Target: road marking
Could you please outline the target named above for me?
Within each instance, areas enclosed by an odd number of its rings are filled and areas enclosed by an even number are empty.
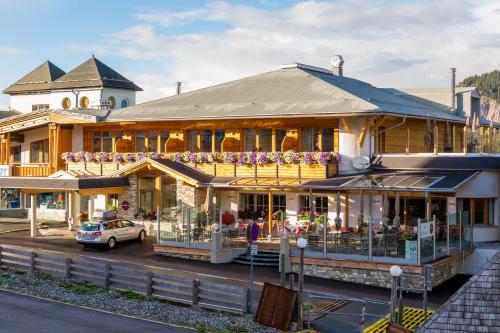
[[[116,313],[100,309],[93,308],[87,306],[74,304],[57,300],[46,298],[39,296],[29,294],[25,294],[17,291],[8,290],[6,289],[0,288],[0,291],[13,294],[20,295],[25,297],[29,297],[46,301],[57,303],[84,309],[87,310],[92,310],[94,311],[112,315],[119,316],[131,319],[140,320],[168,326],[187,329],[198,332],[198,330],[194,328],[177,324],[167,323],[151,319],[144,318],[118,313]]]

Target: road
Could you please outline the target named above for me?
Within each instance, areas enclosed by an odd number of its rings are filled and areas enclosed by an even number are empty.
[[[39,333],[50,332],[80,333],[95,332],[119,333],[152,332],[193,333],[194,330],[137,319],[111,314],[52,301],[39,299],[28,296],[20,295],[8,292],[0,291],[0,307],[1,311],[0,322],[0,333],[20,333],[35,332]]]
[[[8,244],[38,248],[48,250],[65,252],[120,261],[126,263],[140,264],[225,277],[230,279],[244,281],[248,280],[249,266],[231,263],[214,265],[209,263],[162,256],[153,253],[153,239],[148,237],[145,243],[139,243],[135,241],[119,244],[114,250],[102,249],[85,249],[67,236],[62,233],[51,236],[39,237],[33,239],[29,237],[29,231],[0,234],[0,244]],[[305,277],[305,288],[313,291],[339,294],[351,297],[365,297],[379,300],[388,301],[390,297],[389,290],[383,288],[367,286],[352,283],[309,277]],[[442,304],[466,281],[467,277],[457,276],[435,289],[429,295],[429,307],[434,310]],[[279,284],[279,273],[275,267],[255,267],[255,281],[260,282],[267,282]],[[410,294],[405,296],[405,303],[410,306],[421,306],[422,299],[420,295]]]

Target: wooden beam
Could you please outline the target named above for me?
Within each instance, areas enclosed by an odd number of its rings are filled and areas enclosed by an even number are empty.
[[[374,132],[375,131],[388,119],[387,116],[383,116],[375,121],[374,125],[370,128],[370,131]]]
[[[272,152],[276,152],[276,128],[273,128],[272,131]]]

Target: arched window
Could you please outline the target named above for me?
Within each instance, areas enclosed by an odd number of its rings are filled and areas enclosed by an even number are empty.
[[[112,96],[111,96],[108,98],[109,106],[110,109],[114,109],[116,106],[116,99]]]
[[[70,98],[66,97],[62,99],[62,105],[63,109],[67,110],[71,108],[71,102]]]
[[[81,108],[88,108],[89,104],[89,98],[85,96],[82,96],[80,99],[79,103]]]
[[[128,107],[129,103],[128,99],[124,98],[121,102],[121,108],[125,108]]]

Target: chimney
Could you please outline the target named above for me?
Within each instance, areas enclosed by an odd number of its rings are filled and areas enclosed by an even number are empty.
[[[340,55],[333,55],[331,59],[331,64],[333,65],[332,70],[332,74],[335,75],[339,76],[343,76],[343,68],[344,60],[342,56]]]
[[[180,95],[181,93],[181,82],[176,82],[176,95]]]
[[[456,68],[450,68],[451,72],[451,112],[455,112],[456,111],[455,100],[456,91],[455,86],[456,88]]]

